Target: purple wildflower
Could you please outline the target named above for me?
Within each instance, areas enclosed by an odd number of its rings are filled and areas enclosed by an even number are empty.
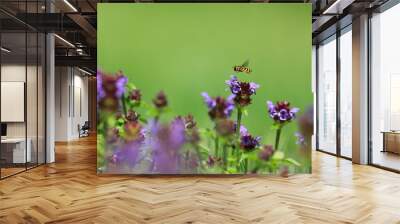
[[[249,134],[241,136],[241,144],[240,142],[241,148],[242,148],[246,151],[250,151],[254,149],[260,145],[260,143],[261,137],[253,137],[252,135]]]
[[[232,120],[226,119],[221,119],[217,121],[216,120],[216,125],[215,127],[216,131],[219,135],[224,136],[226,137],[234,134],[235,132],[235,124]]]
[[[127,165],[131,168],[132,168],[136,165],[141,146],[143,142],[141,140],[137,140],[135,141],[125,142],[115,150],[110,159],[110,161],[118,167],[122,166]]]
[[[268,161],[274,153],[275,150],[274,149],[272,145],[264,145],[259,153],[259,157],[261,160]]]
[[[139,117],[139,115],[136,111],[130,110],[127,112],[126,119],[126,120],[131,121],[138,121]]]
[[[139,89],[136,89],[132,90],[129,96],[129,99],[138,103],[141,101],[141,91]]]
[[[123,136],[125,141],[129,142],[137,140],[144,140],[144,136],[142,130],[143,130],[142,127],[139,122],[135,121],[128,121],[124,126],[124,136]]]
[[[248,133],[248,132],[247,128],[243,125],[242,124],[239,131],[241,136],[249,134]],[[235,122],[235,133],[236,131],[237,125]]]
[[[225,82],[229,87],[231,91],[234,95],[234,102],[238,105],[242,107],[251,104],[251,99],[250,97],[255,94],[256,94],[256,91],[259,87],[259,85],[253,82],[243,82],[238,80],[236,76],[231,76],[231,79]]]
[[[143,130],[140,124],[137,122],[130,121],[132,122],[127,122],[124,126],[124,133],[123,137],[124,141],[121,141],[119,147],[118,145],[116,149],[110,158],[111,162],[117,166],[122,166],[127,165],[132,169],[136,164],[140,149],[144,141],[144,135]]]
[[[185,127],[187,129],[191,129],[196,128],[197,123],[196,122],[194,119],[193,115],[189,114],[188,115],[184,117]]]
[[[196,121],[195,121],[193,116],[190,114],[186,116],[183,119],[179,117],[176,119],[182,119],[184,123],[186,131],[186,138],[187,142],[192,143],[190,144],[195,144],[199,143],[200,139],[200,135],[198,130]]]
[[[240,133],[241,137],[240,138],[240,147],[246,151],[250,151],[254,149],[260,145],[260,143],[261,137],[254,137],[248,132],[246,128],[242,125],[240,129]]]
[[[215,107],[216,105],[216,101],[207,94],[209,93],[204,92],[202,93],[201,94],[204,99],[204,101],[208,108],[211,109]]]
[[[305,138],[301,133],[297,132],[296,131],[295,135],[297,139],[296,144],[299,145],[305,145]]]
[[[155,173],[163,173],[170,174],[177,173],[179,170],[181,157],[180,150],[185,143],[185,127],[184,122],[180,119],[176,119],[169,125],[161,125],[157,122],[153,122],[151,130],[151,137],[152,135],[151,145],[153,149],[152,158],[152,162],[151,171]]]
[[[168,104],[167,98],[164,92],[163,91],[159,91],[161,92],[157,92],[159,93],[157,94],[155,99],[153,99],[153,104],[159,109],[165,108]]]
[[[237,94],[240,93],[241,89],[240,83],[236,76],[231,76],[231,79],[225,81],[225,83],[229,86],[231,91],[233,94]]]
[[[115,83],[115,87],[116,89],[115,94],[117,98],[119,98],[123,95],[125,91],[125,87],[128,81],[127,77],[122,74],[124,73],[120,72],[117,75]]]
[[[97,92],[98,90],[97,97],[97,101],[99,101],[105,97],[105,93],[103,89],[103,74],[99,71],[97,71]]]
[[[98,97],[97,97],[100,107],[106,111],[116,111],[119,105],[119,100],[125,92],[125,87],[127,83],[127,79],[121,72],[116,75],[108,75],[98,71],[97,74],[97,81]]]
[[[299,109],[297,108],[292,108],[290,107],[290,103],[286,101],[282,101],[278,102],[274,105],[271,101],[267,101],[267,105],[269,114],[271,118],[275,120],[275,122],[283,123],[288,122],[296,118],[296,114],[298,113]]]
[[[232,95],[225,99],[225,98],[219,96],[214,98],[211,98],[207,93],[203,92],[201,95],[203,96],[204,100],[204,101],[209,109],[209,115],[211,119],[224,119],[230,117],[231,114],[234,109],[234,103],[233,101],[234,95]]]

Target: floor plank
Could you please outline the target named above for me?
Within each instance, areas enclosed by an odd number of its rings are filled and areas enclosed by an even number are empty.
[[[400,223],[400,175],[368,166],[353,165],[350,161],[340,159],[318,152],[313,153],[313,175],[296,175],[288,178],[274,177],[250,177],[246,176],[224,177],[161,177],[125,176],[96,176],[96,138],[90,137],[67,144],[56,144],[56,163],[40,167],[0,181],[0,223],[210,223],[386,223]]]

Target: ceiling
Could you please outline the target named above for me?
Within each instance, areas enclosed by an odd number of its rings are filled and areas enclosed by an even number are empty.
[[[47,0],[47,5],[45,0],[25,1],[27,0],[0,0],[0,19],[2,31],[15,33],[27,27],[40,32],[55,32],[60,38],[56,37],[56,55],[58,58],[59,65],[78,65],[82,63],[89,65],[92,69],[96,69],[96,44],[97,16],[96,11],[97,7],[97,3],[105,2],[112,3],[149,3],[194,2],[206,2],[210,3],[219,2],[229,2],[242,3],[246,2],[259,3],[312,3],[313,17],[311,22],[313,25],[313,36],[314,42],[330,34],[329,32],[335,32],[335,25],[338,20],[356,15],[361,12],[378,6],[389,0],[228,0],[123,0]],[[10,33],[7,37],[18,42],[18,36],[14,39]],[[351,24],[351,18],[349,20]]]

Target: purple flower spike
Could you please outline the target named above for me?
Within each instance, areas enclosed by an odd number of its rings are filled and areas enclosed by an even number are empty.
[[[251,151],[253,150],[260,145],[261,137],[253,137],[247,130],[244,126],[241,126],[240,131],[241,136],[240,140],[241,140],[240,144],[241,148],[245,150],[246,151]]]
[[[298,108],[292,108],[290,107],[290,103],[286,101],[282,101],[278,102],[274,105],[271,101],[267,101],[267,105],[269,116],[276,122],[283,123],[288,122],[296,118],[296,114],[300,111],[299,110]]]
[[[261,86],[253,82],[250,82],[250,91],[253,93],[251,94],[255,94],[257,89]]]
[[[99,71],[97,71],[97,90],[98,92],[97,97],[97,101],[99,101],[105,97],[105,93],[103,87],[103,74]]]
[[[240,129],[239,131],[241,136],[248,135],[249,134],[247,129],[243,124],[242,126],[241,124]],[[236,128],[237,128],[237,124],[235,123],[235,133],[237,129]]]
[[[225,82],[230,88],[232,93],[234,94],[238,94],[241,90],[240,83],[237,78],[237,77],[232,75],[230,80],[226,80],[226,82]]]
[[[99,71],[97,73],[97,80],[98,98],[97,96],[98,103],[101,108],[106,111],[115,112],[118,108],[119,104],[119,100],[125,92],[125,87],[127,83],[127,79],[121,72],[116,75],[108,75]]]
[[[152,159],[151,172],[155,173],[174,174],[178,173],[180,169],[180,165],[181,159],[180,150],[186,141],[185,136],[185,126],[184,121],[180,118],[173,120],[170,125],[161,125],[157,122],[153,122],[151,129],[150,127],[152,137],[151,142],[152,150],[153,148]]]
[[[168,103],[167,98],[164,92],[163,91],[159,91],[161,92],[158,92],[156,96],[153,100],[153,103],[157,109],[161,109],[167,107]]]
[[[226,99],[222,97],[219,96],[214,98],[211,98],[207,93],[203,92],[201,95],[203,96],[205,104],[206,104],[209,110],[209,115],[211,119],[225,119],[229,117],[234,109],[234,104],[232,100],[233,96],[230,96]]]
[[[142,143],[142,141],[131,141],[126,143],[125,143],[116,149],[111,158],[111,162],[119,167],[123,167],[121,166],[127,165],[131,168],[134,168],[137,163],[138,157]]]
[[[261,137],[253,137],[253,136],[248,134],[241,137],[241,147],[246,151],[250,151],[254,149],[260,145],[260,143]]]
[[[120,98],[124,93],[125,91],[125,87],[128,81],[127,77],[125,76],[121,73],[119,74],[118,75],[115,83],[116,89],[116,94],[115,92],[116,97]]]
[[[234,98],[234,102],[238,105],[242,107],[246,106],[250,104],[251,104],[251,99],[250,97],[255,94],[256,94],[256,91],[259,87],[259,85],[253,82],[249,83],[250,82],[243,82],[238,80],[236,76],[231,76],[231,79],[225,82],[229,87],[232,93],[235,97]]]
[[[215,107],[216,105],[216,104],[215,100],[210,97],[208,93],[204,92],[202,93],[201,94],[204,99],[205,104],[207,105],[209,109],[211,109]]]
[[[126,123],[124,127],[124,133],[123,140],[125,141],[120,141],[120,143],[115,150],[110,159],[111,163],[116,165],[118,167],[122,167],[126,165],[130,167],[130,168],[134,168],[137,162],[138,157],[141,147],[144,142],[144,134],[141,125],[137,122],[129,121],[131,122]]]
[[[242,125],[241,124],[240,131],[240,135],[248,135],[248,131],[246,127]]]

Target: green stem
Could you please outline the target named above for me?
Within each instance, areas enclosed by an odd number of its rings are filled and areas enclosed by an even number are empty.
[[[240,129],[241,125],[242,113],[242,108],[240,107],[238,107],[237,118],[236,134],[239,140],[240,140]]]
[[[248,170],[249,161],[247,157],[245,160],[244,169],[244,173],[247,174]]]
[[[237,116],[237,122],[236,131],[237,139],[236,156],[236,164],[237,168],[239,168],[240,154],[240,138],[241,140],[240,131],[242,115],[242,108],[240,107],[238,107]]]
[[[215,138],[215,157],[218,158],[219,154],[219,138],[218,134]]]
[[[223,147],[223,167],[226,172],[227,169],[227,144],[224,144]]]
[[[236,166],[239,170],[240,166],[239,164],[240,158],[240,128],[242,124],[242,108],[240,107],[238,107],[237,119],[236,126],[236,135],[237,139],[236,156]]]
[[[200,169],[201,169],[205,168],[203,166],[201,154],[200,150],[198,145],[193,145],[195,149],[198,159],[200,165]]]
[[[279,150],[278,149],[280,138],[281,132],[281,128],[278,128],[276,132],[275,146],[275,150]]]
[[[126,118],[127,116],[127,108],[125,100],[125,96],[123,93],[121,100],[122,102],[123,112],[125,116]]]

